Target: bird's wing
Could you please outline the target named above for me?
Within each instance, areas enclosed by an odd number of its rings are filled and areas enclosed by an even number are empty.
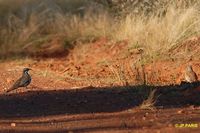
[[[13,87],[17,88],[16,87],[18,88],[19,86],[20,88],[21,84],[22,77],[20,78],[14,83]]]
[[[20,87],[22,77],[20,78],[14,83],[12,87],[7,90],[7,92],[9,92],[16,89]]]
[[[22,76],[20,82],[19,86],[20,85],[22,87],[23,87],[29,84],[31,79],[29,76]]]

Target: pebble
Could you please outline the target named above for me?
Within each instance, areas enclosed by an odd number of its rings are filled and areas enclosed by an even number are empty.
[[[11,83],[12,80],[9,78],[7,78],[6,81],[7,83]]]
[[[185,111],[182,110],[177,111],[178,114],[181,114]]]
[[[16,123],[11,123],[11,127],[16,127]]]

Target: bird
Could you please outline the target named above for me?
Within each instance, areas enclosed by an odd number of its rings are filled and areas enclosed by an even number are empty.
[[[30,72],[28,71],[33,69],[28,68],[24,68],[23,71],[22,76],[17,80],[16,81],[12,86],[13,87],[11,87],[6,91],[7,93],[14,90],[19,88],[20,87],[26,87],[27,89],[27,87],[31,82],[31,77],[28,72]]]
[[[197,74],[195,73],[191,65],[187,65],[185,69],[184,74],[185,81],[183,82],[181,82],[181,91],[184,96],[189,98],[189,97],[193,96],[193,93],[194,95],[196,91],[195,90],[197,89],[195,89],[197,86],[197,84],[196,84],[198,80]]]
[[[186,82],[191,83],[198,81],[198,79],[197,75],[194,71],[191,65],[188,65],[185,70],[185,76],[184,74],[185,80]]]

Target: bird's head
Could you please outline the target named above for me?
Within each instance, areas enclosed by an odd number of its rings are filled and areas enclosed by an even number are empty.
[[[29,70],[33,70],[29,68],[24,68],[23,71],[23,73],[25,73],[29,71]]]
[[[193,71],[191,64],[190,66],[189,64],[186,68],[187,71]]]

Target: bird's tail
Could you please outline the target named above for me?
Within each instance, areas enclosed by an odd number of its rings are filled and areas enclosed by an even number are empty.
[[[6,90],[6,94],[7,93],[16,89],[13,85],[11,88],[10,86],[10,88]]]

